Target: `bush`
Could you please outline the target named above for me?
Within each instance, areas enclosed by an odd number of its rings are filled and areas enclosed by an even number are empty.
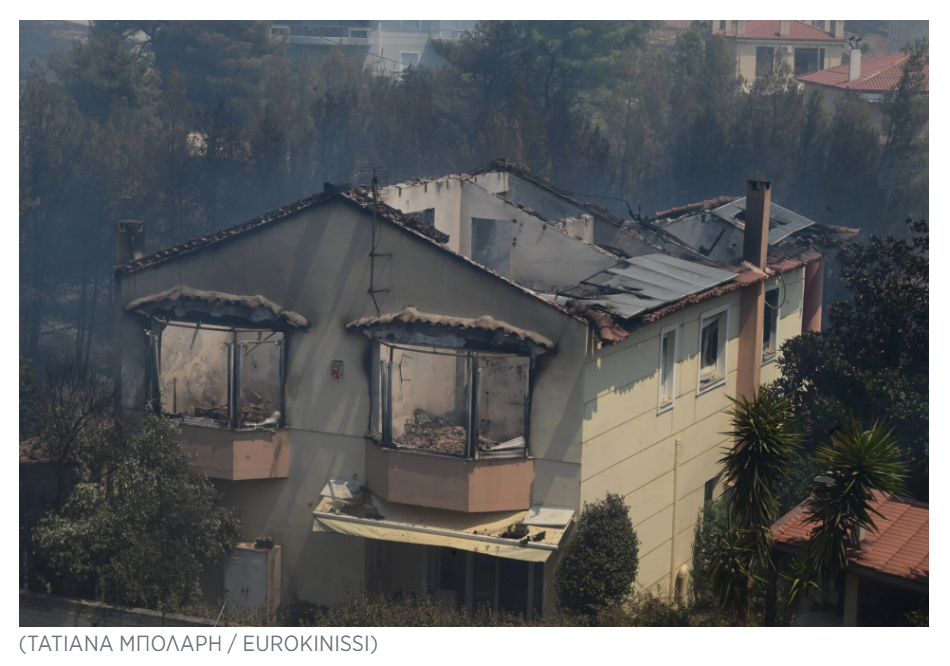
[[[697,601],[705,601],[711,596],[710,570],[712,557],[716,542],[716,536],[724,531],[728,524],[728,507],[725,499],[721,498],[707,502],[703,508],[700,521],[696,524],[693,548],[693,567],[691,573],[691,588],[692,597]]]
[[[629,596],[638,571],[638,539],[630,521],[627,507],[620,495],[608,494],[603,500],[585,505],[574,536],[569,543],[558,567],[555,578],[558,607],[564,611],[593,616],[599,610],[621,601]]]

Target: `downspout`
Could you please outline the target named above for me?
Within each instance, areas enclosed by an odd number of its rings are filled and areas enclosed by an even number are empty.
[[[674,440],[673,480],[673,502],[671,540],[670,569],[670,580],[669,599],[671,603],[675,603],[677,599],[677,568],[675,560],[677,532],[676,531],[677,524],[678,502],[680,484],[679,483],[678,469],[682,456],[682,445],[680,436]]]

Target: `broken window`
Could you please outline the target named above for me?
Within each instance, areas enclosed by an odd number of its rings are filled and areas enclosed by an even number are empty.
[[[487,268],[494,270],[506,278],[510,275],[510,261],[512,242],[512,232],[513,220],[501,220],[482,218],[472,218],[472,260]]]
[[[775,359],[777,352],[777,337],[779,306],[779,288],[774,288],[767,291],[765,295],[765,311],[763,331],[763,363],[771,361]]]
[[[719,384],[725,377],[726,311],[704,314],[701,323],[699,386],[700,391],[711,388]]]
[[[405,213],[405,215],[426,226],[435,228],[435,208],[429,208],[422,211]]]
[[[151,372],[157,374],[158,401],[162,413],[182,418],[185,424],[238,428],[276,427],[281,424],[284,338],[283,333],[270,330],[254,330],[231,328],[185,322],[160,322],[160,333],[151,335],[158,350]]]
[[[662,412],[672,407],[674,400],[674,386],[676,339],[676,327],[661,333],[660,346],[660,383],[659,408]]]
[[[457,610],[466,610],[471,614],[486,607],[497,613],[506,612],[530,621],[540,616],[543,602],[543,564],[516,560],[443,547],[434,547],[429,561],[434,565],[432,594],[438,600],[444,599],[454,603]]]
[[[386,446],[464,457],[499,457],[524,455],[526,450],[526,416],[530,359],[526,356],[380,343],[378,381],[374,391],[378,397],[374,418],[374,432]]]
[[[756,47],[756,68],[755,73],[756,77],[767,75],[773,71],[774,53],[774,47]]]

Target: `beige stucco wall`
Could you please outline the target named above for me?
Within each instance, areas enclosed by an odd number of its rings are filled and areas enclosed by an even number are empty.
[[[774,48],[774,62],[777,63],[779,58],[784,58],[793,72],[794,70],[794,52],[796,48],[810,49],[814,48],[825,49],[824,70],[841,64],[842,52],[842,45],[836,42],[824,41],[811,42],[794,40],[785,41],[779,40],[742,40],[734,39],[730,41],[737,58],[737,70],[739,75],[750,82],[755,81],[756,53],[758,47],[767,47]],[[788,46],[788,53],[782,53],[782,46]]]
[[[766,289],[778,286],[781,291],[779,296],[780,302],[777,333],[777,348],[779,352],[776,359],[781,356],[781,347],[788,340],[801,334],[803,318],[804,280],[804,268],[783,275],[784,285],[780,277],[772,277],[767,282]],[[780,377],[779,367],[776,360],[762,365],[760,382],[764,384],[773,382]]]
[[[357,538],[313,532],[311,513],[328,478],[365,478],[364,451],[370,411],[369,367],[370,341],[361,332],[345,330],[347,322],[377,313],[368,293],[372,216],[342,201],[305,210],[268,226],[121,278],[120,304],[182,284],[201,289],[243,294],[259,294],[308,318],[311,329],[288,333],[285,393],[290,455],[289,478],[217,483],[224,493],[223,504],[237,507],[244,527],[244,541],[270,535],[283,549],[283,599],[333,603],[347,586],[355,588],[365,579],[365,544]],[[375,288],[390,290],[377,296],[381,313],[394,312],[411,305],[423,311],[472,318],[487,314],[521,328],[534,330],[556,342],[558,352],[539,357],[533,370],[530,450],[535,459],[534,503],[578,507],[581,452],[583,362],[590,334],[586,324],[422,239],[387,222],[378,222],[378,253],[392,256],[377,258]],[[124,386],[121,403],[128,409],[144,408],[145,322],[123,311],[117,324],[118,354]],[[344,361],[344,380],[331,378],[331,361]]]
[[[704,501],[705,483],[721,473],[718,462],[730,440],[725,434],[731,426],[724,411],[730,407],[728,396],[735,395],[738,348],[740,295],[738,291],[694,305],[635,331],[623,343],[598,350],[586,364],[584,382],[585,421],[583,429],[581,502],[593,501],[610,492],[624,496],[641,543],[638,585],[663,594],[668,592],[671,573],[684,564],[691,565],[694,529]],[[700,322],[702,314],[728,304],[729,310],[725,384],[697,395]],[[674,324],[679,326],[675,374],[675,400],[672,409],[661,413],[658,408],[660,333]],[[779,344],[800,333],[804,269],[785,275],[787,297],[780,309]],[[774,362],[763,366],[762,381],[771,381],[778,368]],[[720,482],[714,496],[721,492]]]

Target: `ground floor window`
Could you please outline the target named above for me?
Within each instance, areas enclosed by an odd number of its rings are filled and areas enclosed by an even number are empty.
[[[431,590],[436,599],[451,604],[458,610],[466,609],[470,613],[487,606],[494,612],[508,612],[530,621],[540,616],[543,599],[543,564],[497,557],[451,548],[433,547],[430,552]]]

